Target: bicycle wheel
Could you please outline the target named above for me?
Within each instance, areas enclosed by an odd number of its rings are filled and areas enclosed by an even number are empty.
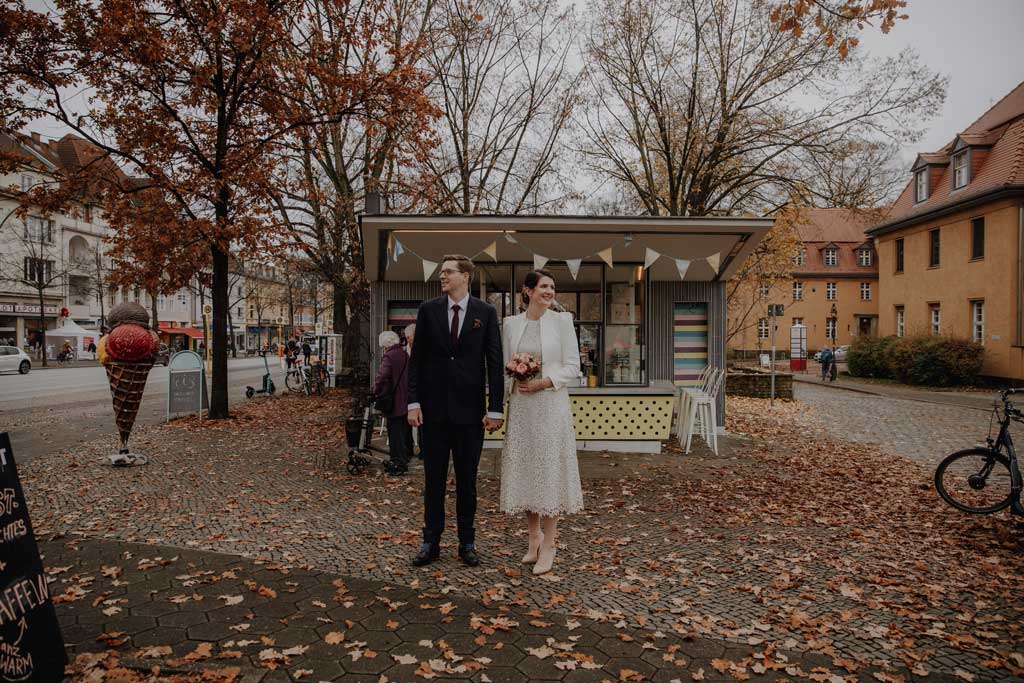
[[[940,496],[950,505],[965,512],[976,514],[988,514],[997,512],[1010,505],[1012,497],[1010,463],[1006,456],[985,448],[975,448],[956,452],[946,457],[938,466],[935,473],[935,486]]]
[[[298,393],[303,391],[303,379],[298,371],[291,369],[286,374],[285,381],[287,389],[290,391]]]

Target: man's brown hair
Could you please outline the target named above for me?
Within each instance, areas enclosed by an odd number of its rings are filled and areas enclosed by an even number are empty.
[[[475,266],[468,256],[457,254],[450,254],[442,256],[442,262],[448,261],[452,261],[456,262],[458,270],[469,275],[470,282],[472,281],[475,271]]]

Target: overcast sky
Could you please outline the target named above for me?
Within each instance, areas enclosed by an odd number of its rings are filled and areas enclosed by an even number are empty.
[[[910,19],[900,21],[887,36],[874,29],[866,29],[861,45],[879,57],[894,54],[908,46],[913,47],[930,67],[949,78],[947,98],[940,114],[932,120],[923,139],[911,149],[905,149],[903,156],[909,166],[917,152],[930,152],[938,150],[1024,79],[1024,0],[909,0],[906,12]]]

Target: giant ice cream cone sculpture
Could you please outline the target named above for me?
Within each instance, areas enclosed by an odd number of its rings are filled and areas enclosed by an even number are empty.
[[[121,440],[121,453],[128,453],[128,442],[141,402],[148,375],[159,349],[159,339],[156,333],[149,328],[149,316],[143,307],[134,303],[126,303],[113,308],[108,320],[112,329],[98,344],[97,352],[100,362],[105,366],[111,391],[116,422]]]

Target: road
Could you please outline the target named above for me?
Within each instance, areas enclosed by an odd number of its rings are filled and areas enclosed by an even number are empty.
[[[109,436],[113,447],[117,438],[108,380],[103,367],[77,367],[56,369],[34,370],[27,375],[7,374],[0,375],[0,431],[9,431],[17,460],[23,462],[74,447],[78,444]],[[150,373],[136,424],[153,424],[165,419],[168,378],[168,368],[156,365]],[[232,405],[245,400],[244,392],[246,385],[260,386],[265,367],[261,358],[229,359],[229,400]],[[269,358],[271,373],[279,392],[284,390],[284,374],[276,357]]]

